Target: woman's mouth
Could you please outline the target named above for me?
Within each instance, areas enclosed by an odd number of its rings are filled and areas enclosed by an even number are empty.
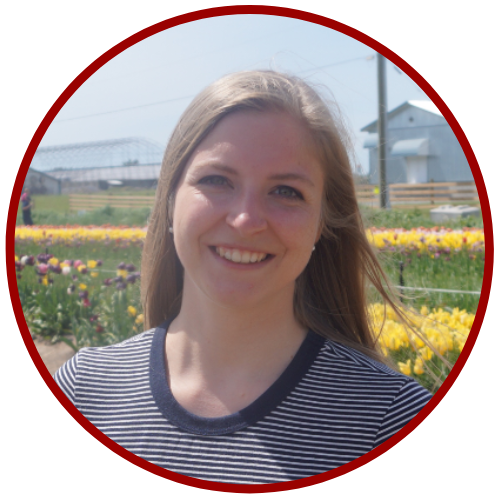
[[[244,250],[234,249],[226,247],[216,246],[218,247],[212,247],[210,248],[221,257],[232,262],[245,264],[249,264],[258,263],[263,261],[271,257],[271,254],[268,254],[260,252],[253,252]]]

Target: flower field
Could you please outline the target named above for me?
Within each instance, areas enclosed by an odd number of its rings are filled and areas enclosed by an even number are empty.
[[[82,347],[117,343],[143,330],[139,290],[141,250],[146,232],[145,228],[103,226],[69,227],[21,227],[16,228],[16,266],[20,299],[31,334],[57,341],[62,339],[76,350]],[[387,310],[384,322],[384,309],[375,296],[369,313],[376,332],[380,332],[380,344],[383,351],[403,373],[410,374],[431,390],[435,390],[446,376],[461,352],[473,322],[480,295],[456,292],[480,291],[484,264],[484,232],[479,229],[454,230],[443,228],[403,230],[399,229],[371,228],[366,235],[378,252],[384,268],[394,283],[404,285],[405,303],[409,308],[408,314],[414,331],[406,329],[393,310]]]

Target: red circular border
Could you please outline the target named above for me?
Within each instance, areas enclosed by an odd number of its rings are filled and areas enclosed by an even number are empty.
[[[25,344],[34,363],[47,385],[65,408],[88,432],[110,449],[130,462],[150,472],[176,482],[204,489],[227,492],[246,493],[257,493],[283,491],[310,486],[343,475],[371,461],[391,448],[416,428],[431,412],[443,398],[457,378],[469,356],[476,341],[485,313],[490,292],[493,270],[493,231],[490,207],[484,180],[474,153],[462,129],[448,107],[423,77],[395,53],[372,38],[346,25],[322,16],[288,8],[252,5],[248,6],[229,6],[206,9],[178,16],[153,25],[131,36],[110,49],[83,70],[65,90],[52,106],[36,131],[24,155],[14,186],[8,214],[6,234],[6,252],[7,274],[13,308]],[[33,157],[46,131],[63,106],[82,84],[95,72],[114,57],[133,45],[155,34],[175,26],[202,19],[236,14],[259,14],[295,18],[327,27],[351,37],[379,52],[409,75],[438,107],[457,137],[466,156],[475,180],[482,210],[486,251],[484,274],[481,295],[474,322],[463,350],[449,375],[432,399],[417,416],[395,435],[373,450],[347,464],[322,474],[287,482],[257,485],[242,485],[221,483],[193,478],[169,471],[144,460],[118,445],[95,427],[72,405],[50,375],[33,342],[24,317],[17,288],[16,272],[13,265],[15,250],[15,229],[18,205],[24,181]]]

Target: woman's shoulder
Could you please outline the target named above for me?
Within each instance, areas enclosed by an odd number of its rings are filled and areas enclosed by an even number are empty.
[[[85,371],[85,367],[92,369],[109,369],[118,368],[124,364],[131,366],[135,364],[140,365],[148,361],[151,349],[151,345],[155,329],[150,329],[120,342],[106,346],[92,347],[86,347],[82,348],[56,372],[56,381],[58,376],[62,376],[65,373],[73,373],[75,376],[77,372]],[[94,370],[88,373],[96,373]]]
[[[336,378],[340,377],[353,383],[366,384],[370,386],[378,385],[396,388],[397,386],[401,389],[406,386],[406,390],[412,387],[419,389],[430,395],[427,390],[420,386],[414,379],[399,372],[387,365],[370,357],[356,349],[331,340],[326,340],[323,347],[316,360],[316,369],[324,373],[325,375],[329,373]]]
[[[151,329],[120,342],[111,345],[98,347],[86,347],[81,349],[54,374],[54,379],[69,399],[75,404],[75,392],[78,385],[90,383],[94,380],[102,381],[114,377],[122,377],[123,373],[136,374],[144,372],[147,368],[155,329]]]
[[[154,335],[155,329],[150,329],[117,343],[111,344],[106,346],[92,347],[85,347],[79,350],[78,355],[80,358],[85,357],[91,358],[95,357],[112,358],[118,358],[122,356],[127,356],[132,355],[135,353],[139,354],[142,351],[148,351],[150,348],[152,340]]]

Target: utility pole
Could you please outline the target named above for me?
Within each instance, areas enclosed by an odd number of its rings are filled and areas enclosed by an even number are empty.
[[[378,157],[379,177],[380,199],[380,207],[384,209],[388,208],[388,198],[386,174],[387,144],[387,92],[386,71],[385,58],[378,52],[377,57],[378,94]]]

